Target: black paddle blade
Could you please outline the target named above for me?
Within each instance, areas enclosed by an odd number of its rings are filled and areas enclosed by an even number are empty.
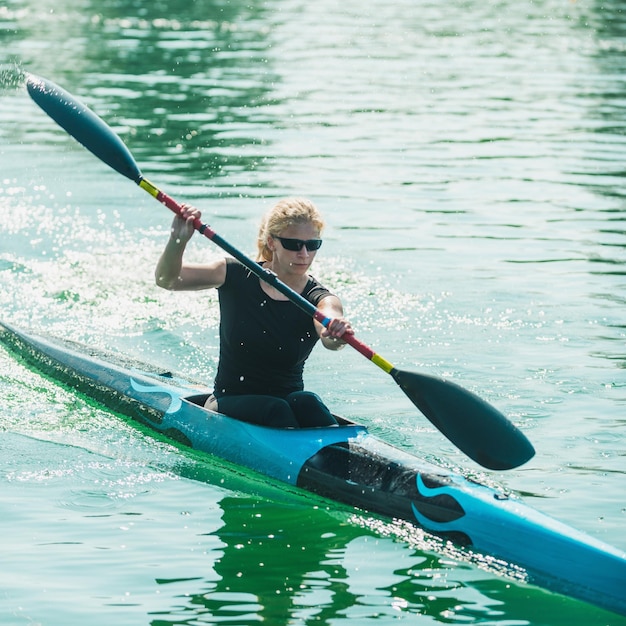
[[[390,374],[415,405],[447,438],[472,459],[484,467],[494,470],[503,470],[515,468],[527,462],[535,453],[533,446],[523,433],[496,409],[471,392],[453,383],[431,376],[403,371],[393,370]]]
[[[126,146],[114,131],[100,118],[87,107],[62,88],[49,80],[33,75],[29,75],[26,83],[29,94],[36,104],[58,124],[86,148],[112,168],[138,184],[142,177],[141,173],[132,155]]]

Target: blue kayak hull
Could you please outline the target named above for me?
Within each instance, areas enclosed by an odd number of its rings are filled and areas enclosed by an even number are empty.
[[[35,336],[0,323],[0,340],[40,371],[175,440],[203,452],[332,499],[388,518],[404,520],[481,554],[492,556],[516,568],[524,568],[528,582],[583,600],[626,616],[626,553],[535,510],[517,498],[465,478],[390,446],[368,433],[365,427],[343,420],[340,426],[297,430],[268,428],[244,423],[202,407],[211,390],[119,355],[105,354],[71,342]]]

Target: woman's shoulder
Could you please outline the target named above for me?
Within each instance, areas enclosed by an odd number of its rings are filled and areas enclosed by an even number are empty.
[[[322,284],[313,276],[309,274],[309,279],[302,295],[310,302],[315,305],[325,298],[334,295],[331,291]]]
[[[226,266],[226,270],[227,274],[233,274],[231,275],[240,274],[247,270],[246,269],[241,262],[234,258],[230,257],[226,257],[225,260]]]
[[[234,258],[230,257],[226,257],[225,261],[226,263],[226,278],[223,286],[228,286],[230,284],[242,282],[254,277],[251,271],[242,264],[241,262]]]

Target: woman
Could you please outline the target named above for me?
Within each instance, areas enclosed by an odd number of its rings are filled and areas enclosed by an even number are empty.
[[[203,265],[183,263],[184,248],[194,232],[193,221],[202,217],[199,210],[184,204],[182,215],[174,218],[170,238],[156,268],[156,285],[169,290],[218,289],[220,308],[220,356],[213,394],[207,402],[207,407],[241,420],[276,427],[306,427],[337,424],[334,417],[316,394],[303,391],[302,377],[304,364],[318,339],[331,351],[345,346],[344,334],[354,334],[350,324],[344,317],[341,301],[309,275],[309,269],[322,242],[320,237],[324,224],[316,206],[306,199],[288,198],[277,203],[263,219],[257,236],[258,262],[291,288],[318,307],[331,321],[327,329],[304,313],[272,286],[262,281],[235,259],[225,258]]]

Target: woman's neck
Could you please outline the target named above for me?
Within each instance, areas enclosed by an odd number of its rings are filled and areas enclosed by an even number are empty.
[[[309,278],[308,274],[291,273],[283,271],[279,268],[276,268],[272,262],[265,262],[262,266],[275,274],[279,280],[285,284],[300,295],[305,288]],[[264,281],[261,281],[262,288],[272,299],[279,300],[289,300],[286,296]]]

